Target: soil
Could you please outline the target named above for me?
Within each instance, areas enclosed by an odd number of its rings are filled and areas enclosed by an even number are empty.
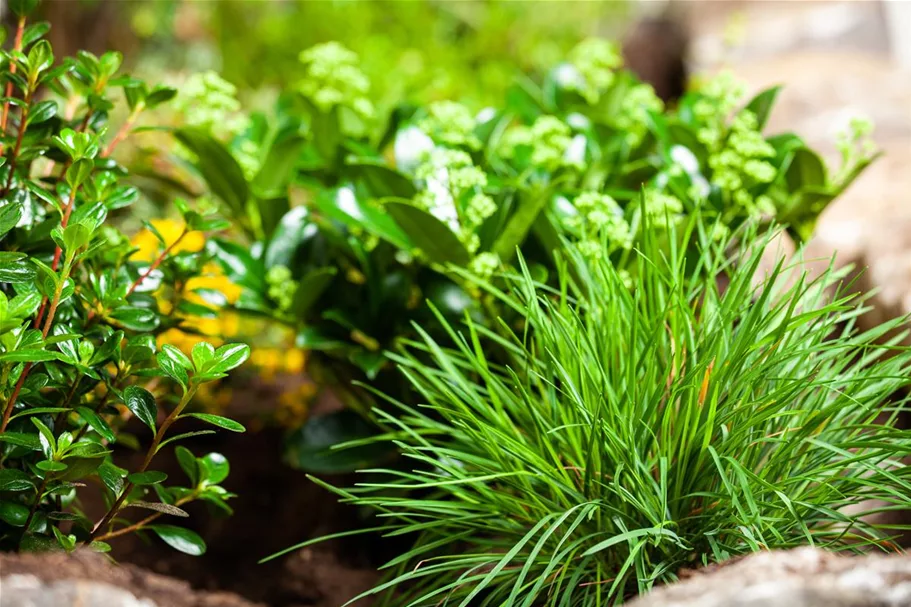
[[[118,562],[140,566],[154,572],[186,580],[194,589],[234,592],[249,600],[275,607],[338,607],[377,583],[377,567],[393,556],[395,547],[383,544],[378,537],[358,536],[317,544],[261,565],[256,561],[301,542],[319,536],[376,525],[364,519],[364,514],[352,507],[338,504],[335,496],[312,482],[305,473],[281,464],[283,431],[278,428],[254,428],[260,423],[251,411],[269,411],[276,396],[268,388],[254,386],[237,395],[226,414],[246,425],[249,431],[243,434],[225,432],[194,438],[181,443],[197,455],[215,451],[227,456],[232,468],[223,486],[238,496],[229,501],[235,513],[228,517],[199,502],[184,506],[191,518],[166,522],[188,527],[200,534],[207,543],[207,553],[198,557],[178,553],[156,538],[132,534],[111,540],[112,553]],[[171,450],[166,449],[155,459],[155,469],[163,471],[178,484],[184,476]],[[336,486],[351,486],[354,476],[326,476],[320,478]],[[123,467],[135,466],[142,454],[125,453],[116,458]],[[103,505],[84,503],[86,510],[97,517]],[[357,602],[358,607],[369,607],[370,601]],[[135,519],[137,514],[125,511],[124,515]]]

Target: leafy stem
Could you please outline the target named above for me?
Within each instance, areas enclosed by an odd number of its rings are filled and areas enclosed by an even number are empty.
[[[193,397],[197,389],[196,384],[191,384],[175,408],[162,423],[158,429],[141,466],[137,469],[137,473],[145,472],[152,461],[167,431]],[[133,483],[128,480],[124,486],[120,494],[108,511],[95,527],[84,543],[88,544],[95,540],[99,532],[106,527],[121,508],[125,500],[134,487]]]
[[[27,534],[35,514],[41,503],[43,495],[47,487],[48,481],[52,473],[50,472],[46,472],[37,490],[36,496],[34,501],[30,508],[29,514],[24,525],[23,537]]]
[[[17,136],[15,143],[9,158],[9,171],[6,183],[2,194],[6,195],[12,186],[18,157],[26,129],[32,95],[32,91],[28,89],[24,98],[25,104],[21,112]]]
[[[43,338],[46,338],[52,325],[61,298],[62,290],[72,268],[72,255],[68,255],[67,259],[64,265],[64,270],[56,285],[54,295],[49,309],[48,314],[42,333]],[[25,380],[28,376],[33,366],[31,362],[25,364],[14,389],[6,405],[3,415],[2,423],[0,423],[0,433],[5,432],[11,416]]]
[[[73,187],[71,190],[68,201],[61,219],[61,229],[66,229],[74,204],[78,188]],[[45,297],[35,317],[35,329],[39,326],[43,317],[49,299]],[[51,268],[56,271],[59,265],[60,259],[62,255],[62,247],[58,244],[55,249],[54,257],[52,263]]]
[[[176,240],[167,247],[153,262],[146,271],[141,274],[131,285],[127,291],[126,296],[131,295],[136,288],[157,268],[176,246],[188,233],[188,228],[185,226],[183,230]]]
[[[109,532],[97,537],[93,541],[106,541],[136,531],[140,530],[147,525],[153,522],[165,513],[160,512],[156,512],[135,523],[117,530]],[[178,507],[192,501],[196,498],[196,490],[192,494],[180,499],[176,501],[174,505]]]
[[[108,157],[114,150],[119,143],[129,134],[130,130],[146,105],[142,102],[139,102],[131,112],[124,123],[117,132],[106,149],[102,152],[101,157]]]
[[[3,106],[2,115],[0,115],[0,132],[5,132],[7,126],[9,111],[10,101],[13,91],[13,81],[11,79],[7,81],[5,92],[5,100]],[[26,21],[25,17],[21,16],[18,20],[13,49],[15,51],[21,51],[23,37]],[[11,75],[16,73],[16,64],[10,61],[9,71]],[[2,152],[4,144],[0,143],[0,154]]]

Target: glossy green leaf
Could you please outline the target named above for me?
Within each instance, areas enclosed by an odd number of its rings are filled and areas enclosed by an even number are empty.
[[[67,469],[67,465],[64,463],[55,461],[47,460],[36,463],[36,467],[39,469],[46,472],[61,472]]]
[[[314,417],[287,438],[285,445],[285,461],[292,466],[309,472],[330,474],[348,472],[377,466],[396,454],[393,444],[381,444],[377,442],[338,449],[333,448],[348,442],[365,439],[376,434],[376,429],[353,411],[343,410],[338,412]]]
[[[128,306],[121,306],[113,311],[110,316],[115,321],[120,325],[127,329],[135,331],[151,331],[158,327],[159,323],[159,319],[153,310]]]
[[[160,351],[155,355],[158,365],[162,372],[185,388],[187,388],[189,383],[189,378],[186,367],[178,362],[164,351]]]
[[[333,190],[325,190],[318,194],[314,202],[320,213],[329,218],[338,221],[351,228],[362,229],[402,249],[409,250],[415,246],[394,219],[387,213],[373,205],[364,202],[358,199],[353,188],[349,187],[343,187]]]
[[[212,366],[210,371],[215,372],[226,372],[235,368],[241,365],[249,358],[250,352],[250,348],[248,345],[239,343],[230,343],[219,347],[214,353],[213,358],[216,362]]]
[[[148,471],[144,472],[140,472],[129,474],[126,479],[131,483],[138,486],[151,485],[160,483],[167,479],[167,474],[159,471]]]
[[[59,353],[35,348],[27,348],[29,349],[18,350],[11,352],[0,354],[0,362],[45,362],[59,359]]]
[[[452,263],[456,265],[465,266],[470,262],[470,254],[462,243],[449,227],[431,214],[408,203],[390,201],[385,203],[385,209],[407,235],[411,243],[421,251],[432,262],[442,264]]]
[[[29,283],[33,282],[37,275],[36,267],[28,260],[22,259],[24,255],[15,253],[0,252],[0,282],[10,283],[14,284]]]
[[[0,237],[2,237],[15,227],[21,217],[22,209],[22,205],[12,203],[8,203],[0,207]]]
[[[278,265],[289,266],[297,248],[310,236],[318,230],[312,220],[309,209],[303,205],[291,209],[281,217],[271,236],[264,257],[265,265],[270,268]]]
[[[175,364],[185,369],[190,370],[193,368],[193,363],[183,352],[174,346],[169,344],[164,344],[159,352],[159,356],[167,358]]]
[[[246,213],[245,206],[249,195],[247,183],[242,170],[231,154],[223,145],[202,129],[189,128],[175,130],[175,136],[179,141],[196,155],[196,166],[212,193],[223,201],[236,219],[246,221]]]
[[[181,446],[175,447],[175,455],[180,466],[189,479],[192,486],[195,486],[199,481],[199,472],[196,457],[186,448]]]
[[[231,281],[239,286],[248,288],[257,293],[264,293],[266,288],[265,279],[266,271],[261,262],[253,258],[248,249],[237,244],[219,239],[213,239],[207,242],[207,250],[212,253],[226,275]]]
[[[336,268],[331,267],[312,270],[304,275],[299,282],[292,301],[291,309],[298,317],[302,319],[306,318],[311,308],[329,287],[337,273]]]
[[[157,405],[154,397],[149,391],[137,386],[129,386],[123,392],[123,400],[128,409],[139,419],[154,432],[156,428],[157,410]]]
[[[42,449],[41,442],[37,434],[22,433],[18,432],[6,431],[0,434],[0,442],[3,442],[17,446],[26,448],[34,451],[38,451]]]
[[[237,422],[228,418],[212,414],[198,413],[188,413],[180,417],[191,417],[196,418],[221,428],[234,432],[245,432],[244,426]]]
[[[190,555],[197,556],[204,554],[206,550],[206,544],[199,535],[194,532],[187,529],[168,525],[153,525],[146,527],[155,533],[167,544],[176,550]]]
[[[201,464],[205,469],[205,479],[212,484],[218,484],[225,480],[229,474],[230,470],[230,466],[228,460],[221,453],[210,453],[200,459]]]
[[[23,527],[28,519],[29,513],[29,508],[20,503],[6,500],[0,500],[0,520],[14,527]]]
[[[113,431],[104,419],[94,411],[86,407],[82,406],[75,409],[89,426],[110,443],[116,442],[116,437]]]
[[[24,471],[13,469],[0,469],[0,492],[8,491],[9,492],[17,492],[34,490],[35,486],[29,476]]]
[[[71,410],[65,407],[34,407],[22,410],[10,417],[10,420],[12,420],[31,415],[41,414],[45,414],[49,413],[54,414]]]
[[[118,495],[122,490],[124,483],[123,481],[126,471],[109,462],[103,462],[97,469],[97,473],[99,477],[112,494]]]
[[[750,111],[756,115],[758,122],[758,130],[762,130],[767,122],[776,99],[781,90],[782,86],[775,86],[764,90],[752,98],[744,108]]]

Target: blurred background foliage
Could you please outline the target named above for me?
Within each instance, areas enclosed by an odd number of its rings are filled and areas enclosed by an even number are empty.
[[[372,96],[381,114],[403,99],[418,102],[456,98],[476,109],[499,100],[517,72],[538,72],[558,62],[580,39],[594,35],[612,38],[621,35],[635,9],[634,3],[617,0],[556,0],[549,2],[496,1],[279,0],[234,0],[220,3],[185,0],[157,0],[153,2],[120,2],[108,0],[63,0],[44,3],[45,18],[56,26],[51,36],[56,47],[64,50],[113,48],[122,51],[137,72],[144,75],[215,70],[237,87],[245,104],[265,103],[269,91],[300,76],[299,51],[318,43],[335,39],[362,57],[362,68],[373,84]]]

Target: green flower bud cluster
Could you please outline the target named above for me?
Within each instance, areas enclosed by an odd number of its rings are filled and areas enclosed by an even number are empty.
[[[849,174],[857,163],[867,161],[873,157],[877,151],[876,146],[871,137],[874,126],[870,118],[855,116],[850,121],[847,129],[837,135],[836,142],[837,147],[842,156],[842,174]]]
[[[591,38],[583,41],[572,50],[569,56],[569,62],[578,72],[580,78],[567,82],[566,88],[577,91],[589,104],[596,104],[614,81],[616,69],[622,66],[622,60],[615,45],[605,39]]]
[[[530,161],[533,166],[553,171],[561,166],[571,166],[575,164],[567,158],[567,152],[572,141],[572,134],[569,126],[559,119],[553,116],[540,116],[531,127],[521,125],[513,127],[504,134],[500,152],[505,158],[516,159],[519,155],[520,148],[530,148],[531,152]]]
[[[241,111],[242,107],[236,96],[238,91],[235,86],[222,78],[214,70],[191,75],[180,89],[180,93],[175,101],[175,109],[183,114],[187,124],[210,131],[218,138],[225,139],[236,136],[248,127],[249,121]]]
[[[697,132],[697,138],[711,150],[721,146],[726,129],[725,124],[726,117],[741,103],[746,91],[745,85],[734,77],[730,72],[723,72],[704,85],[700,91],[701,96],[693,105],[692,110],[695,118],[701,125]]]
[[[456,102],[448,101],[441,101],[430,104],[427,109],[428,115],[419,122],[419,127],[438,144],[454,147],[466,147],[472,150],[480,149],[482,143],[474,133],[476,121],[466,106]]]
[[[369,88],[369,80],[360,68],[357,54],[335,41],[314,46],[300,53],[299,59],[306,69],[306,74],[298,84],[298,91],[307,98],[321,111],[328,112],[338,106],[347,107],[364,120],[371,120],[374,116],[374,108],[367,95]]]
[[[473,258],[469,265],[469,270],[480,277],[489,278],[496,271],[500,264],[500,259],[495,253],[485,252],[479,254]]]
[[[748,190],[759,184],[768,184],[774,181],[777,175],[776,168],[767,160],[775,156],[775,150],[764,138],[758,130],[758,121],[754,113],[744,109],[733,119],[723,147],[709,156],[708,163],[712,171],[712,181],[721,188],[732,193],[735,203],[747,209],[750,214],[762,214],[771,201],[753,199]]]
[[[244,138],[231,148],[232,157],[233,156],[242,170],[244,175],[247,180],[252,180],[260,170],[262,162],[260,146],[250,139]]]
[[[292,304],[294,295],[297,289],[297,285],[292,279],[292,275],[290,269],[284,266],[278,265],[269,269],[266,275],[267,291],[268,297],[276,303],[280,311],[285,312],[289,310]]]
[[[475,230],[498,209],[493,199],[482,191],[487,184],[487,174],[474,164],[470,156],[464,151],[445,148],[435,148],[417,169],[415,175],[425,183],[425,187],[414,197],[413,204],[426,210],[445,223],[457,234],[470,253],[476,252],[481,244]]]
[[[645,214],[651,221],[653,229],[665,225],[665,219],[671,219],[683,212],[683,204],[679,199],[674,196],[648,187],[643,193],[642,209]]]
[[[618,204],[611,196],[596,192],[583,192],[574,199],[574,206],[579,214],[576,218],[570,218],[568,223],[572,227],[579,227],[581,234],[581,246],[584,253],[590,256],[600,256],[604,251],[603,241],[608,243],[608,252],[617,249],[629,249],[632,245],[632,230],[623,216],[623,212]]]
[[[660,113],[664,111],[664,103],[655,93],[651,85],[642,83],[632,86],[622,99],[620,110],[612,122],[614,127],[626,133],[626,140],[630,147],[638,146],[644,139],[648,131],[649,112]]]

